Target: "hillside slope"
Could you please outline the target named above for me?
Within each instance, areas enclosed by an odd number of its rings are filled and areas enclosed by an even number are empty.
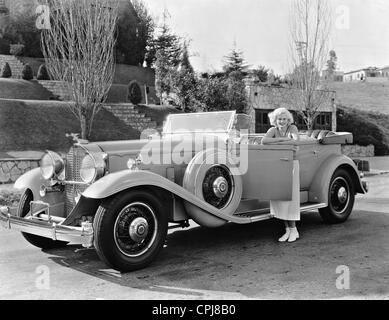
[[[79,122],[70,110],[66,107],[66,103],[54,101],[42,101],[12,100],[0,99],[0,151],[39,150],[43,151],[47,149],[66,152],[72,143],[69,138],[66,138],[66,133],[75,133],[80,132]],[[104,109],[102,109],[96,116],[93,126],[91,141],[123,140],[139,138],[139,132],[126,125],[120,120]]]
[[[336,104],[353,108],[364,111],[368,111],[379,112],[385,114],[389,114],[389,81],[386,83],[375,83],[355,82],[351,83],[343,82],[334,82],[329,85],[330,89],[336,91]]]
[[[44,100],[48,100],[52,98],[53,94],[40,85],[36,80],[29,81],[21,79],[10,79],[0,78],[0,99],[15,99]]]

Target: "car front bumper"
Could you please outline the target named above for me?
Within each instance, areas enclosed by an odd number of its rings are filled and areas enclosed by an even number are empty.
[[[83,222],[81,227],[65,226],[51,220],[43,220],[39,218],[31,216],[24,218],[19,217],[11,213],[11,209],[3,205],[0,209],[0,223],[4,228],[28,233],[58,241],[65,241],[74,244],[79,244],[87,248],[93,246],[93,230],[92,223],[88,222]]]

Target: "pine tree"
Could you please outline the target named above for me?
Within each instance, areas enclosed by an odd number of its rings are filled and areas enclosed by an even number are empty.
[[[236,45],[234,43],[234,47],[231,51],[226,57],[225,64],[223,67],[224,72],[228,75],[232,72],[237,72],[241,74],[243,76],[247,74],[248,65],[244,63],[246,62],[245,61],[243,57],[243,52],[236,49]]]
[[[168,15],[167,11],[165,11],[163,24],[160,28],[160,34],[153,43],[155,54],[155,63],[154,61],[156,76],[156,90],[161,102],[164,94],[169,95],[172,89],[172,77],[173,79],[181,61],[181,39],[176,35],[171,32],[166,20]]]
[[[329,54],[330,55],[330,59],[327,62],[327,70],[329,75],[332,76],[333,76],[336,69],[337,59],[336,52],[333,50],[331,50]]]
[[[167,19],[169,15],[166,10],[164,13],[162,26],[159,27],[159,35],[151,42],[147,58],[147,62],[150,67],[156,62],[158,52],[165,57],[170,65],[176,67],[178,66],[181,60],[181,38],[173,33],[167,23]]]
[[[186,111],[188,108],[192,109],[190,105],[193,104],[195,94],[196,86],[196,77],[192,66],[189,60],[188,48],[186,43],[184,43],[182,50],[181,60],[178,69],[174,72],[171,73],[172,79],[172,90],[177,97],[178,103],[182,110]]]

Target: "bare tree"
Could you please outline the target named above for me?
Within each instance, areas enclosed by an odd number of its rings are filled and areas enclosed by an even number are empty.
[[[80,122],[82,139],[86,139],[90,136],[95,115],[101,110],[113,81],[115,63],[114,62],[115,32],[118,14],[118,0],[45,0],[50,9],[50,20],[51,28],[42,31],[41,44],[47,67],[52,79],[61,81],[66,90],[70,92],[73,102],[69,106]]]
[[[328,1],[318,0],[294,0],[291,7],[290,46],[292,62],[291,84],[295,88],[294,93],[293,102],[298,113],[303,117],[308,129],[312,129],[314,124],[315,119],[320,112],[320,108],[327,102],[331,94],[326,89],[326,85],[321,81],[320,73],[323,69],[325,65],[328,52],[328,47],[331,24],[331,13]]]

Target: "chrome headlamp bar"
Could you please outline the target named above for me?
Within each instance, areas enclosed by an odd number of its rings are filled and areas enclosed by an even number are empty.
[[[86,183],[91,183],[97,179],[101,178],[106,172],[106,164],[107,154],[102,152],[92,153],[88,152],[83,159],[81,164],[80,173],[81,179]]]
[[[42,176],[45,180],[49,180],[53,178],[55,178],[59,180],[64,180],[65,178],[65,167],[64,160],[56,153],[52,151],[48,150],[47,150],[45,154],[43,156],[40,161],[40,168]]]

